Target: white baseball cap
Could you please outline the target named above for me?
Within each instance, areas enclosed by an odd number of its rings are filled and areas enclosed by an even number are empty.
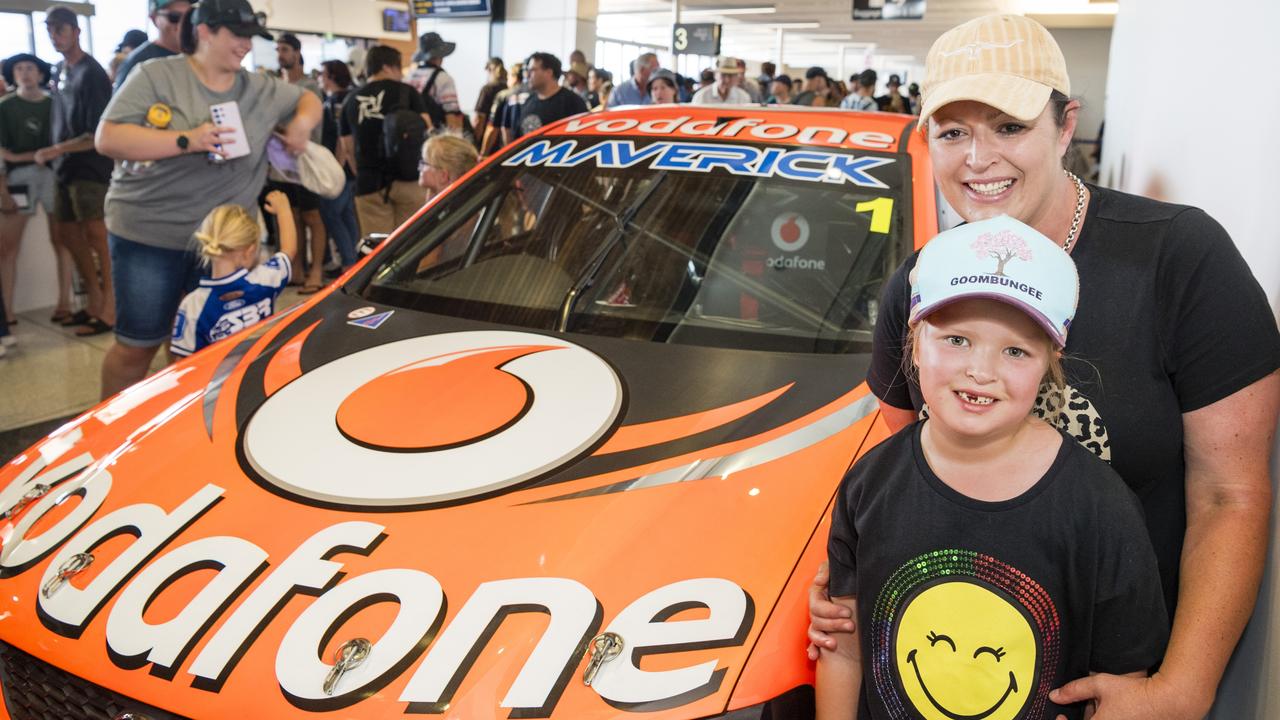
[[[925,245],[911,274],[911,305],[909,324],[914,325],[933,312],[962,299],[979,298],[1004,302],[1020,309],[1040,325],[1059,348],[1065,346],[1068,331],[1077,306],[1079,283],[1075,263],[1062,247],[1026,224],[1007,216],[998,217],[959,226],[939,234]]]

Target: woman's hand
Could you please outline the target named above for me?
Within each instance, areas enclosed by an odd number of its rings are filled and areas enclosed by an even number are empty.
[[[58,145],[52,145],[47,147],[41,148],[35,151],[34,160],[38,164],[47,166],[49,162],[51,162],[63,154]]]
[[[203,124],[186,132],[188,139],[188,152],[193,153],[203,152],[216,154],[226,157],[226,146],[235,142],[233,138],[234,128],[216,125],[210,121]]]
[[[310,131],[297,124],[291,124],[282,131],[278,131],[274,134],[283,144],[288,153],[296,157],[302,154],[306,150],[310,137]]]
[[[1196,709],[1202,704],[1194,702],[1186,688],[1180,688],[1172,681],[1157,673],[1150,677],[1139,677],[1098,674],[1073,681],[1051,692],[1050,698],[1055,704],[1064,705],[1085,701],[1096,707],[1091,720],[1197,720],[1204,715]],[[1065,715],[1059,715],[1057,720],[1065,720]]]
[[[817,661],[822,647],[833,651],[837,648],[837,641],[827,633],[843,632],[852,633],[856,626],[849,609],[845,606],[832,602],[828,594],[829,578],[829,565],[825,560],[820,566],[809,591],[809,607],[811,623],[807,632],[810,643],[807,649],[808,659]]]

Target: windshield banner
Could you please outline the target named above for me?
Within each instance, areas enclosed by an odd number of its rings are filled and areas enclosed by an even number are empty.
[[[889,185],[872,175],[869,170],[896,162],[892,157],[851,154],[804,148],[795,149],[715,143],[661,141],[638,146],[633,140],[606,140],[580,149],[578,140],[555,141],[544,139],[531,144],[503,162],[503,166],[517,166],[566,168],[588,163],[598,168],[621,169],[643,164],[650,169],[705,173],[721,170],[737,176],[762,178],[768,177],[886,189]]]

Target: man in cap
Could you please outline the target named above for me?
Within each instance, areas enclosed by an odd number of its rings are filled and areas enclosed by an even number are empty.
[[[804,106],[811,106],[824,107],[833,106],[837,103],[829,97],[831,93],[829,76],[824,68],[819,66],[812,66],[805,72],[805,80],[802,91],[793,99],[793,104]]]
[[[150,19],[159,32],[156,39],[142,43],[131,52],[117,71],[115,78],[115,89],[120,88],[131,70],[138,64],[154,58],[171,56],[180,52],[180,41],[179,37],[182,18],[191,7],[192,3],[187,0],[149,0]]]
[[[887,94],[876,98],[877,103],[881,111],[910,114],[910,101],[898,91],[902,85],[898,74],[891,74],[886,82],[888,90]]]
[[[589,91],[587,80],[590,68],[585,62],[574,61],[564,73],[563,78],[563,85],[583,98],[584,102],[588,99]]]
[[[133,29],[126,32],[120,43],[117,46],[114,52],[118,54],[123,53],[126,55],[147,42],[148,38],[145,32],[137,29]]]
[[[632,77],[616,86],[607,104],[610,108],[622,105],[645,105],[651,102],[646,91],[651,74],[659,68],[659,62],[655,53],[647,52],[640,55],[632,64]]]
[[[739,86],[739,79],[743,73],[736,58],[728,57],[722,57],[718,64],[716,71],[716,81],[714,85],[702,88],[694,94],[691,103],[696,104],[751,104],[751,99],[748,93]]]
[[[840,108],[868,112],[878,111],[878,104],[872,94],[878,77],[874,70],[868,69],[851,77],[852,89],[849,95],[841,101]]]
[[[448,130],[460,133],[463,129],[463,116],[458,99],[455,81],[442,67],[442,59],[456,50],[456,43],[445,41],[438,33],[428,32],[419,37],[419,48],[412,58],[418,65],[410,74],[406,81],[426,97],[432,99],[443,111]]]
[[[113,161],[95,150],[94,133],[111,97],[112,85],[105,69],[80,47],[80,30],[76,13],[66,6],[54,6],[47,11],[45,23],[51,43],[64,58],[59,68],[60,85],[55,93],[52,120],[52,145],[38,150],[33,158],[40,164],[52,164],[56,175],[54,214],[58,235],[69,251],[86,287],[89,298],[86,314],[77,318],[82,324],[75,334],[84,336],[100,334],[111,330],[116,319],[104,211],[104,203],[113,166]]]
[[[770,96],[767,102],[772,105],[782,105],[791,104],[792,100],[792,79],[787,74],[779,74],[774,76],[769,86]]]

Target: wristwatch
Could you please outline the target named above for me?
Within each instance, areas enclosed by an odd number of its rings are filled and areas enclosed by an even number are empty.
[[[179,134],[176,140],[177,147],[183,152],[187,151],[189,144],[189,138],[184,134]]]

